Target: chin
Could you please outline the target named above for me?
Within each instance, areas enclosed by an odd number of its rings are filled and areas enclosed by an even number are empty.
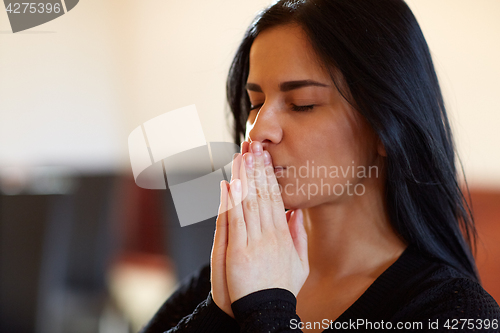
[[[285,209],[290,210],[307,208],[312,204],[312,200],[307,200],[307,197],[297,196],[298,195],[289,196],[291,195],[282,194],[282,197]]]
[[[308,204],[308,200],[307,196],[301,195],[296,194],[295,186],[287,187],[287,191],[285,191],[285,185],[289,184],[288,182],[281,180],[277,180],[281,187],[281,194],[283,202],[285,209],[289,209],[291,210],[295,209],[304,208]]]

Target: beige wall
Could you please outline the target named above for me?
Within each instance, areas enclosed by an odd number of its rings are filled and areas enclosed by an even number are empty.
[[[86,172],[107,169],[129,171],[127,138],[130,131],[145,121],[170,110],[193,103],[197,105],[207,141],[225,141],[231,139],[224,120],[225,100],[224,82],[230,60],[244,31],[258,9],[271,2],[266,0],[186,0],[182,1],[82,0],[72,11],[58,19],[22,33],[11,34],[5,10],[0,11],[0,167],[10,166],[17,167],[51,163],[69,165]],[[410,0],[410,4],[421,24],[431,48],[442,84],[463,162],[470,182],[477,185],[500,187],[500,154],[497,146],[500,142],[500,63],[500,2],[495,0]]]
[[[418,19],[431,50],[449,112],[459,151],[470,184],[485,187],[500,187],[500,61],[500,1],[492,0],[409,0],[408,3]]]

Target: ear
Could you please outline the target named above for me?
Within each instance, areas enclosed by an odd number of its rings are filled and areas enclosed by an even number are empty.
[[[377,151],[380,156],[387,157],[387,153],[386,152],[385,147],[382,142],[380,138],[378,138],[377,141]]]

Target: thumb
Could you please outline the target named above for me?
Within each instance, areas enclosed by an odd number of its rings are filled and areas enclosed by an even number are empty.
[[[295,209],[291,214],[288,225],[296,250],[302,262],[308,263],[307,233],[306,233],[303,222],[303,214],[301,209]]]

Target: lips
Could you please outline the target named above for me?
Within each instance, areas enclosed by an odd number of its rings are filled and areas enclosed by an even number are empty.
[[[285,173],[284,173],[286,169],[286,167],[280,166],[276,166],[278,167],[274,167],[274,170],[276,177],[284,177],[285,175]]]

